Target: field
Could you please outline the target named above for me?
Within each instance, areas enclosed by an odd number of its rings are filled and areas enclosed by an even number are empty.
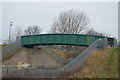
[[[120,54],[120,48],[105,48],[107,49],[100,50],[93,52],[89,59],[87,60],[86,61],[81,67],[74,72],[69,74],[63,75],[61,75],[61,77],[66,78],[118,78],[118,70],[120,71],[120,66],[119,69],[118,68],[118,54]]]

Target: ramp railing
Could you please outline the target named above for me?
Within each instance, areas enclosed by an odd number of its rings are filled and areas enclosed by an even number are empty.
[[[66,61],[55,53],[47,46],[43,47],[42,48],[46,51],[47,51],[48,54],[56,60],[63,64],[66,64]]]
[[[3,60],[6,56],[12,55],[10,54],[15,51],[20,48],[21,48],[21,40],[20,39],[15,42],[7,46],[3,47],[2,48],[2,56]]]

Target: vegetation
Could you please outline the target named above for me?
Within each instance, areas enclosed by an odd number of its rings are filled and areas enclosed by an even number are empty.
[[[78,55],[79,55],[80,50],[79,52],[79,50],[73,51],[69,51],[65,50],[64,52],[64,50],[54,49],[52,50],[58,55],[64,59],[67,59],[74,58]]]
[[[103,36],[111,36],[105,33],[102,33],[94,30],[94,28],[92,28],[90,29],[87,31],[86,30],[86,34],[90,35]]]
[[[12,52],[6,56],[1,59],[3,60],[0,60],[0,62],[8,59],[9,58],[10,58],[18,52],[22,50],[22,48],[20,48]]]
[[[40,26],[35,25],[33,26],[28,26],[27,29],[24,30],[25,35],[33,35],[40,34],[41,33],[41,29]]]
[[[9,44],[0,44],[0,47],[4,47],[8,45]]]
[[[87,29],[88,25],[90,21],[86,13],[82,11],[80,12],[77,10],[70,10],[62,12],[61,12],[59,16],[57,17],[53,23],[52,27],[51,28],[51,32],[54,33],[67,33],[78,34]]]
[[[118,71],[120,71],[120,65],[118,70],[118,54],[120,54],[120,49],[118,48],[107,48],[103,50],[100,50],[93,52],[89,59],[87,60],[86,61],[79,69],[72,73],[65,75],[61,75],[61,77],[68,78],[118,78]]]

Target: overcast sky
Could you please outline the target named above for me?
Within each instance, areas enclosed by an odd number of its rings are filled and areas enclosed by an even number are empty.
[[[6,39],[8,37],[9,33],[9,22],[12,21],[13,23],[12,32],[18,26],[19,26],[23,29],[24,29],[28,26],[37,25],[41,26],[42,30],[42,33],[45,33],[49,31],[51,26],[53,22],[55,17],[59,16],[59,14],[63,11],[65,11],[71,9],[77,10],[76,9],[79,11],[83,11],[86,12],[90,20],[90,24],[89,26],[90,28],[94,28],[95,30],[100,32],[104,32],[113,36],[114,37],[118,38],[118,3],[116,2],[70,2],[59,2],[57,3],[53,2],[49,2],[45,3],[39,2],[5,2],[3,3],[2,4],[2,37],[0,34],[0,39]],[[1,14],[1,10],[0,12]]]

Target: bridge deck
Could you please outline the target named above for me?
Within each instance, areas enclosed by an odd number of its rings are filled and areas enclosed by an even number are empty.
[[[101,38],[106,38],[103,36],[96,36],[90,35],[76,34],[41,34],[37,35],[32,35],[26,36],[22,36],[21,39],[22,46],[27,46],[42,45],[77,45],[88,46],[93,43],[96,39]]]

